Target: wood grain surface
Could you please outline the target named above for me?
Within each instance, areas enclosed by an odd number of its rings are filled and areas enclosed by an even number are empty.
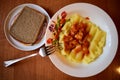
[[[15,48],[10,45],[5,37],[4,32],[4,22],[6,17],[11,10],[15,7],[21,4],[27,3],[31,3],[39,5],[45,9],[51,17],[61,8],[69,4],[79,2],[83,2],[90,3],[96,5],[104,10],[110,15],[114,22],[116,26],[118,33],[119,36],[120,32],[120,13],[119,8],[120,4],[119,0],[0,0],[0,80],[120,80],[120,48],[118,45],[118,49],[116,55],[114,59],[107,69],[106,69],[102,72],[101,73],[91,77],[85,78],[78,78],[70,76],[66,74],[65,74],[56,68],[50,60],[49,57],[41,58],[43,57],[37,56],[33,57],[19,62],[7,68],[6,69],[3,65],[3,61],[11,59],[13,59],[25,56],[39,51],[39,49],[32,51],[22,51]],[[119,67],[119,71],[117,70]]]

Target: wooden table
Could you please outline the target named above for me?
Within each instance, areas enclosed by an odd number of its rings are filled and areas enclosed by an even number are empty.
[[[52,63],[48,57],[43,58],[39,56],[33,57],[20,62],[13,65],[7,68],[6,69],[3,65],[3,61],[16,58],[22,57],[33,53],[38,52],[39,49],[32,51],[23,51],[16,49],[9,44],[5,37],[4,33],[4,29],[3,27],[5,19],[10,10],[19,5],[25,3],[31,3],[39,5],[45,9],[49,14],[51,18],[57,10],[58,11],[61,8],[69,4],[77,2],[85,2],[93,4],[98,6],[107,12],[111,17],[115,23],[118,33],[119,35],[120,31],[120,17],[119,4],[119,0],[0,0],[0,80],[120,80],[120,51],[119,46],[117,52],[117,53],[113,61],[109,66],[109,67],[99,74],[91,77],[85,78],[78,78],[72,77],[58,70]],[[117,70],[119,67],[119,73]]]

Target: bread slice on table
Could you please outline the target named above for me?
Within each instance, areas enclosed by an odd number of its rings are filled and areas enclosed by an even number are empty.
[[[43,24],[45,20],[45,15],[44,15],[41,13],[29,7],[25,6],[21,12],[20,13],[16,20],[14,22],[10,29],[10,33],[12,36],[12,37],[21,42],[27,44],[34,44],[36,41],[41,29]]]

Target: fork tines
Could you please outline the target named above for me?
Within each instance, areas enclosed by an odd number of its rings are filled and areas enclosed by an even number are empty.
[[[50,46],[45,46],[45,50],[47,54],[48,55],[55,52],[55,46],[53,45],[48,45]]]

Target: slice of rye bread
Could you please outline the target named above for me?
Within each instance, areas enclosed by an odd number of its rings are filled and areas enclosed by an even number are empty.
[[[37,39],[38,36],[40,32],[40,30],[45,20],[45,15],[44,15],[41,13],[33,9],[26,6],[25,6],[21,12],[20,13],[16,20],[14,22],[10,29],[10,33],[12,36],[13,37],[17,40],[26,44],[34,44]]]

